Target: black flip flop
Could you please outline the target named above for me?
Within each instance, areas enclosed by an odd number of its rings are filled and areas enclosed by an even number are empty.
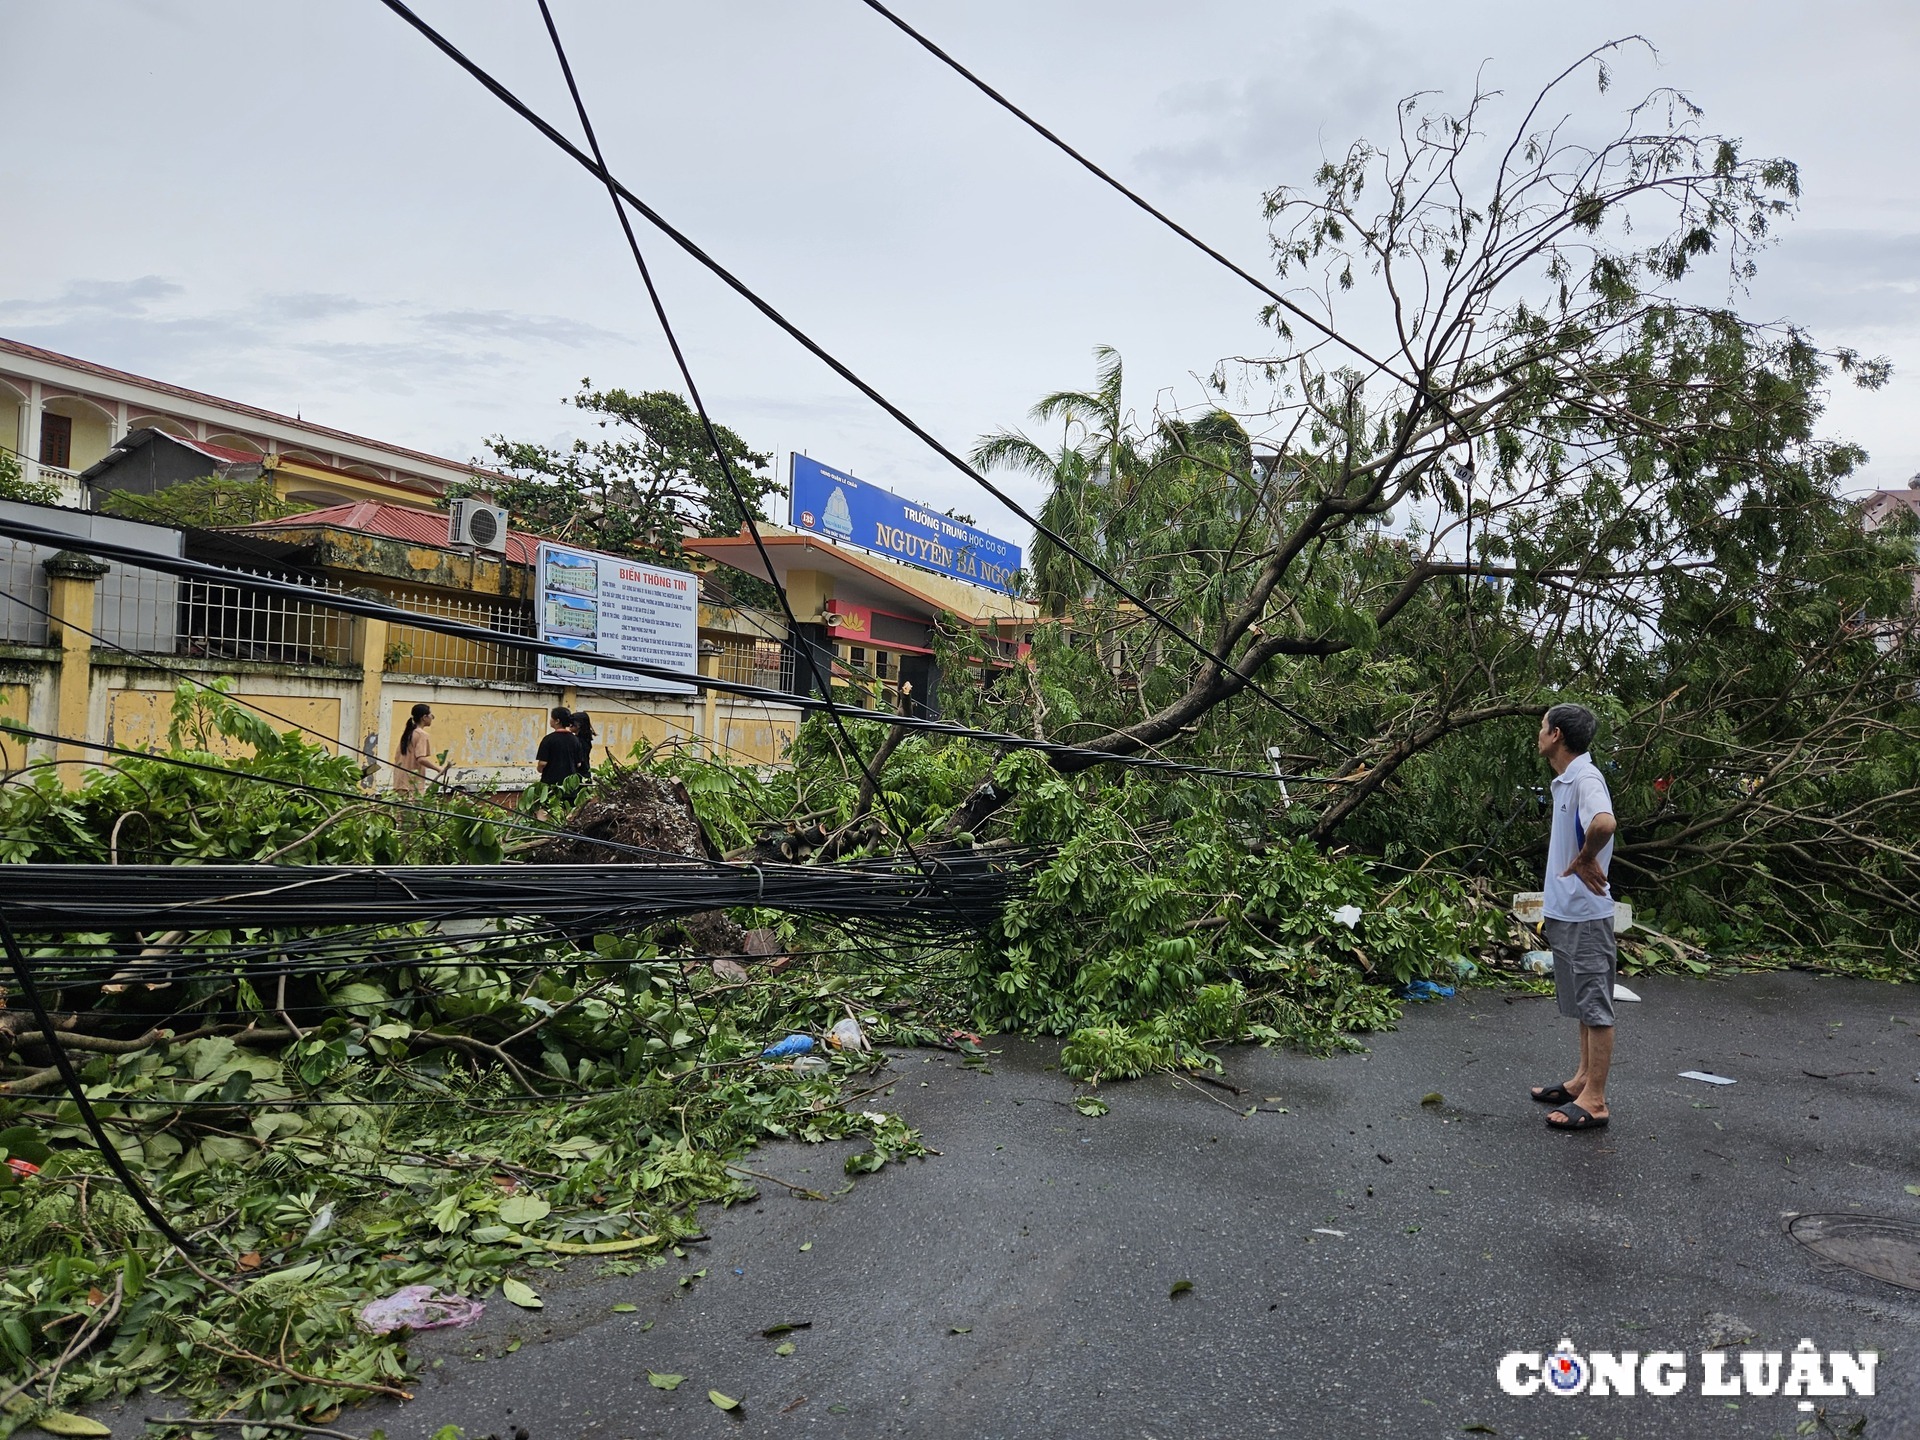
[[[1557,1084],[1537,1090],[1529,1090],[1530,1097],[1537,1102],[1558,1106],[1573,1101],[1576,1097],[1562,1085]]]
[[[1595,1117],[1576,1103],[1569,1102],[1556,1108],[1568,1117],[1563,1120],[1555,1120],[1551,1114],[1545,1119],[1549,1129],[1573,1131],[1607,1127],[1610,1117]]]

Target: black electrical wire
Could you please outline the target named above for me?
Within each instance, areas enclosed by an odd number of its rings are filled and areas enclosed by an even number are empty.
[[[60,1040],[5,911],[0,907],[0,942],[4,942],[8,962],[51,1049],[54,1064],[99,1152],[135,1202],[163,1237],[186,1254],[198,1254],[198,1250],[167,1220],[111,1143]]]
[[[1154,219],[1299,320],[1397,382],[1417,390],[1439,404],[1423,383],[1406,379],[1345,336],[1247,270],[1136,192],[998,91],[879,0],[861,1],[1006,111]]]
[[[190,578],[213,580],[365,617],[393,621],[458,638],[574,660],[801,710],[827,709],[829,701],[716,677],[691,675],[638,661],[575,648],[391,606],[356,595],[335,593],[288,581],[251,575],[202,562],[155,554],[95,538],[74,537],[0,515],[0,536],[112,559],[122,564]],[[845,718],[1016,749],[1030,749],[1051,757],[1205,777],[1335,785],[1352,783],[1353,776],[1311,776],[1207,766],[1140,755],[1126,755],[924,718],[840,705],[836,709]],[[167,673],[182,673],[156,659],[117,645],[113,646]],[[553,831],[561,839],[572,832]]]
[[[1350,758],[1355,752],[1329,732],[1279,699],[1133,591],[1064,536],[1059,535],[793,323],[617,179],[604,166],[582,150],[399,0],[380,1],[501,101],[602,182],[614,194],[802,346],[985,491],[1076,560],[1203,659]]]
[[[599,173],[606,178],[607,192],[631,254],[730,495],[739,510],[776,593],[796,649],[804,652],[812,682],[825,704],[825,712],[844,753],[850,754],[870,793],[909,857],[930,875],[880,779],[851,736],[833,698],[830,668],[823,673],[816,647],[799,644],[800,623],[785,585],[780,582],[759,530],[754,510],[734,475],[732,463],[712,421],[610,173],[547,1],[536,1]],[[941,895],[952,906],[952,897],[943,890]],[[965,922],[956,906],[955,917]]]
[[[337,925],[379,915],[396,923],[538,915],[599,925],[610,916],[646,920],[739,906],[756,906],[804,914],[887,918],[898,932],[945,933],[951,930],[928,904],[950,893],[958,928],[981,928],[1022,883],[1022,856],[964,850],[945,855],[924,874],[895,864],[666,866],[526,865],[84,865],[36,864],[8,867],[19,883],[10,901],[15,925],[35,931],[125,932]]]
[[[164,955],[60,955],[55,946],[40,946],[32,958],[43,980],[57,989],[120,979],[139,980],[144,972],[173,984],[208,979],[257,982],[282,978],[329,977],[378,970],[434,970],[482,967],[490,970],[539,972],[594,967],[688,964],[742,958],[738,952],[683,952],[612,960],[577,946],[578,925],[553,925],[475,935],[487,948],[471,954],[412,956],[409,951],[431,947],[455,948],[471,943],[468,936],[437,934],[358,938],[354,930],[318,938],[351,940],[341,946],[304,945],[292,952],[285,944],[181,948]],[[881,961],[881,946],[855,933],[843,944],[783,948],[779,954],[797,960],[861,950],[870,961]],[[168,1010],[136,1010],[114,1007],[109,1013],[118,1018],[175,1018],[207,1003],[210,997],[198,996]],[[421,993],[439,996],[493,988],[493,981],[468,987],[423,985]],[[549,946],[572,943],[577,947],[573,955],[548,955]],[[930,955],[958,947],[958,939],[933,945]],[[290,956],[296,957],[262,963],[265,956]],[[543,955],[541,959],[516,958],[526,953]],[[233,967],[244,967],[245,975],[235,975]],[[377,932],[388,927],[356,927]]]

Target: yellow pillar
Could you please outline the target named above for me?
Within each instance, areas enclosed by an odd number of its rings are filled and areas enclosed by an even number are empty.
[[[708,687],[704,692],[704,734],[707,756],[711,759],[725,759],[717,731],[717,710],[718,692]],[[708,678],[718,678],[719,662],[725,649],[717,643],[709,641],[700,643],[697,661],[698,674]]]
[[[49,578],[49,641],[62,651],[57,685],[56,730],[61,735],[83,740],[90,739],[91,650],[95,608],[95,584],[112,569],[108,564],[88,555],[62,550],[42,563]],[[58,772],[64,785],[79,786],[90,754],[83,746],[64,743],[57,746]]]
[[[363,758],[363,771],[377,786],[391,778],[371,756],[385,762],[387,757],[381,738],[384,714],[383,687],[389,641],[389,622],[385,619],[357,616],[352,621],[351,661],[361,672],[359,691],[359,747],[367,753]]]

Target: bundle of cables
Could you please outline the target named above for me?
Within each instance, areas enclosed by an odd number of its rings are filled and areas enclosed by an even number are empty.
[[[21,931],[104,932],[388,924],[527,916],[604,927],[745,905],[820,917],[885,919],[893,932],[931,935],[984,926],[1001,910],[1038,855],[963,851],[914,866],[888,864],[820,866],[747,864],[343,866],[301,865],[28,865],[9,867],[12,893],[4,904],[10,922]]]

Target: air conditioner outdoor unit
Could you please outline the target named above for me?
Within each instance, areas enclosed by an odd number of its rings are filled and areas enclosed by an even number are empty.
[[[509,515],[503,507],[470,499],[458,499],[451,502],[449,514],[449,544],[455,546],[471,546],[482,551],[505,553]]]

